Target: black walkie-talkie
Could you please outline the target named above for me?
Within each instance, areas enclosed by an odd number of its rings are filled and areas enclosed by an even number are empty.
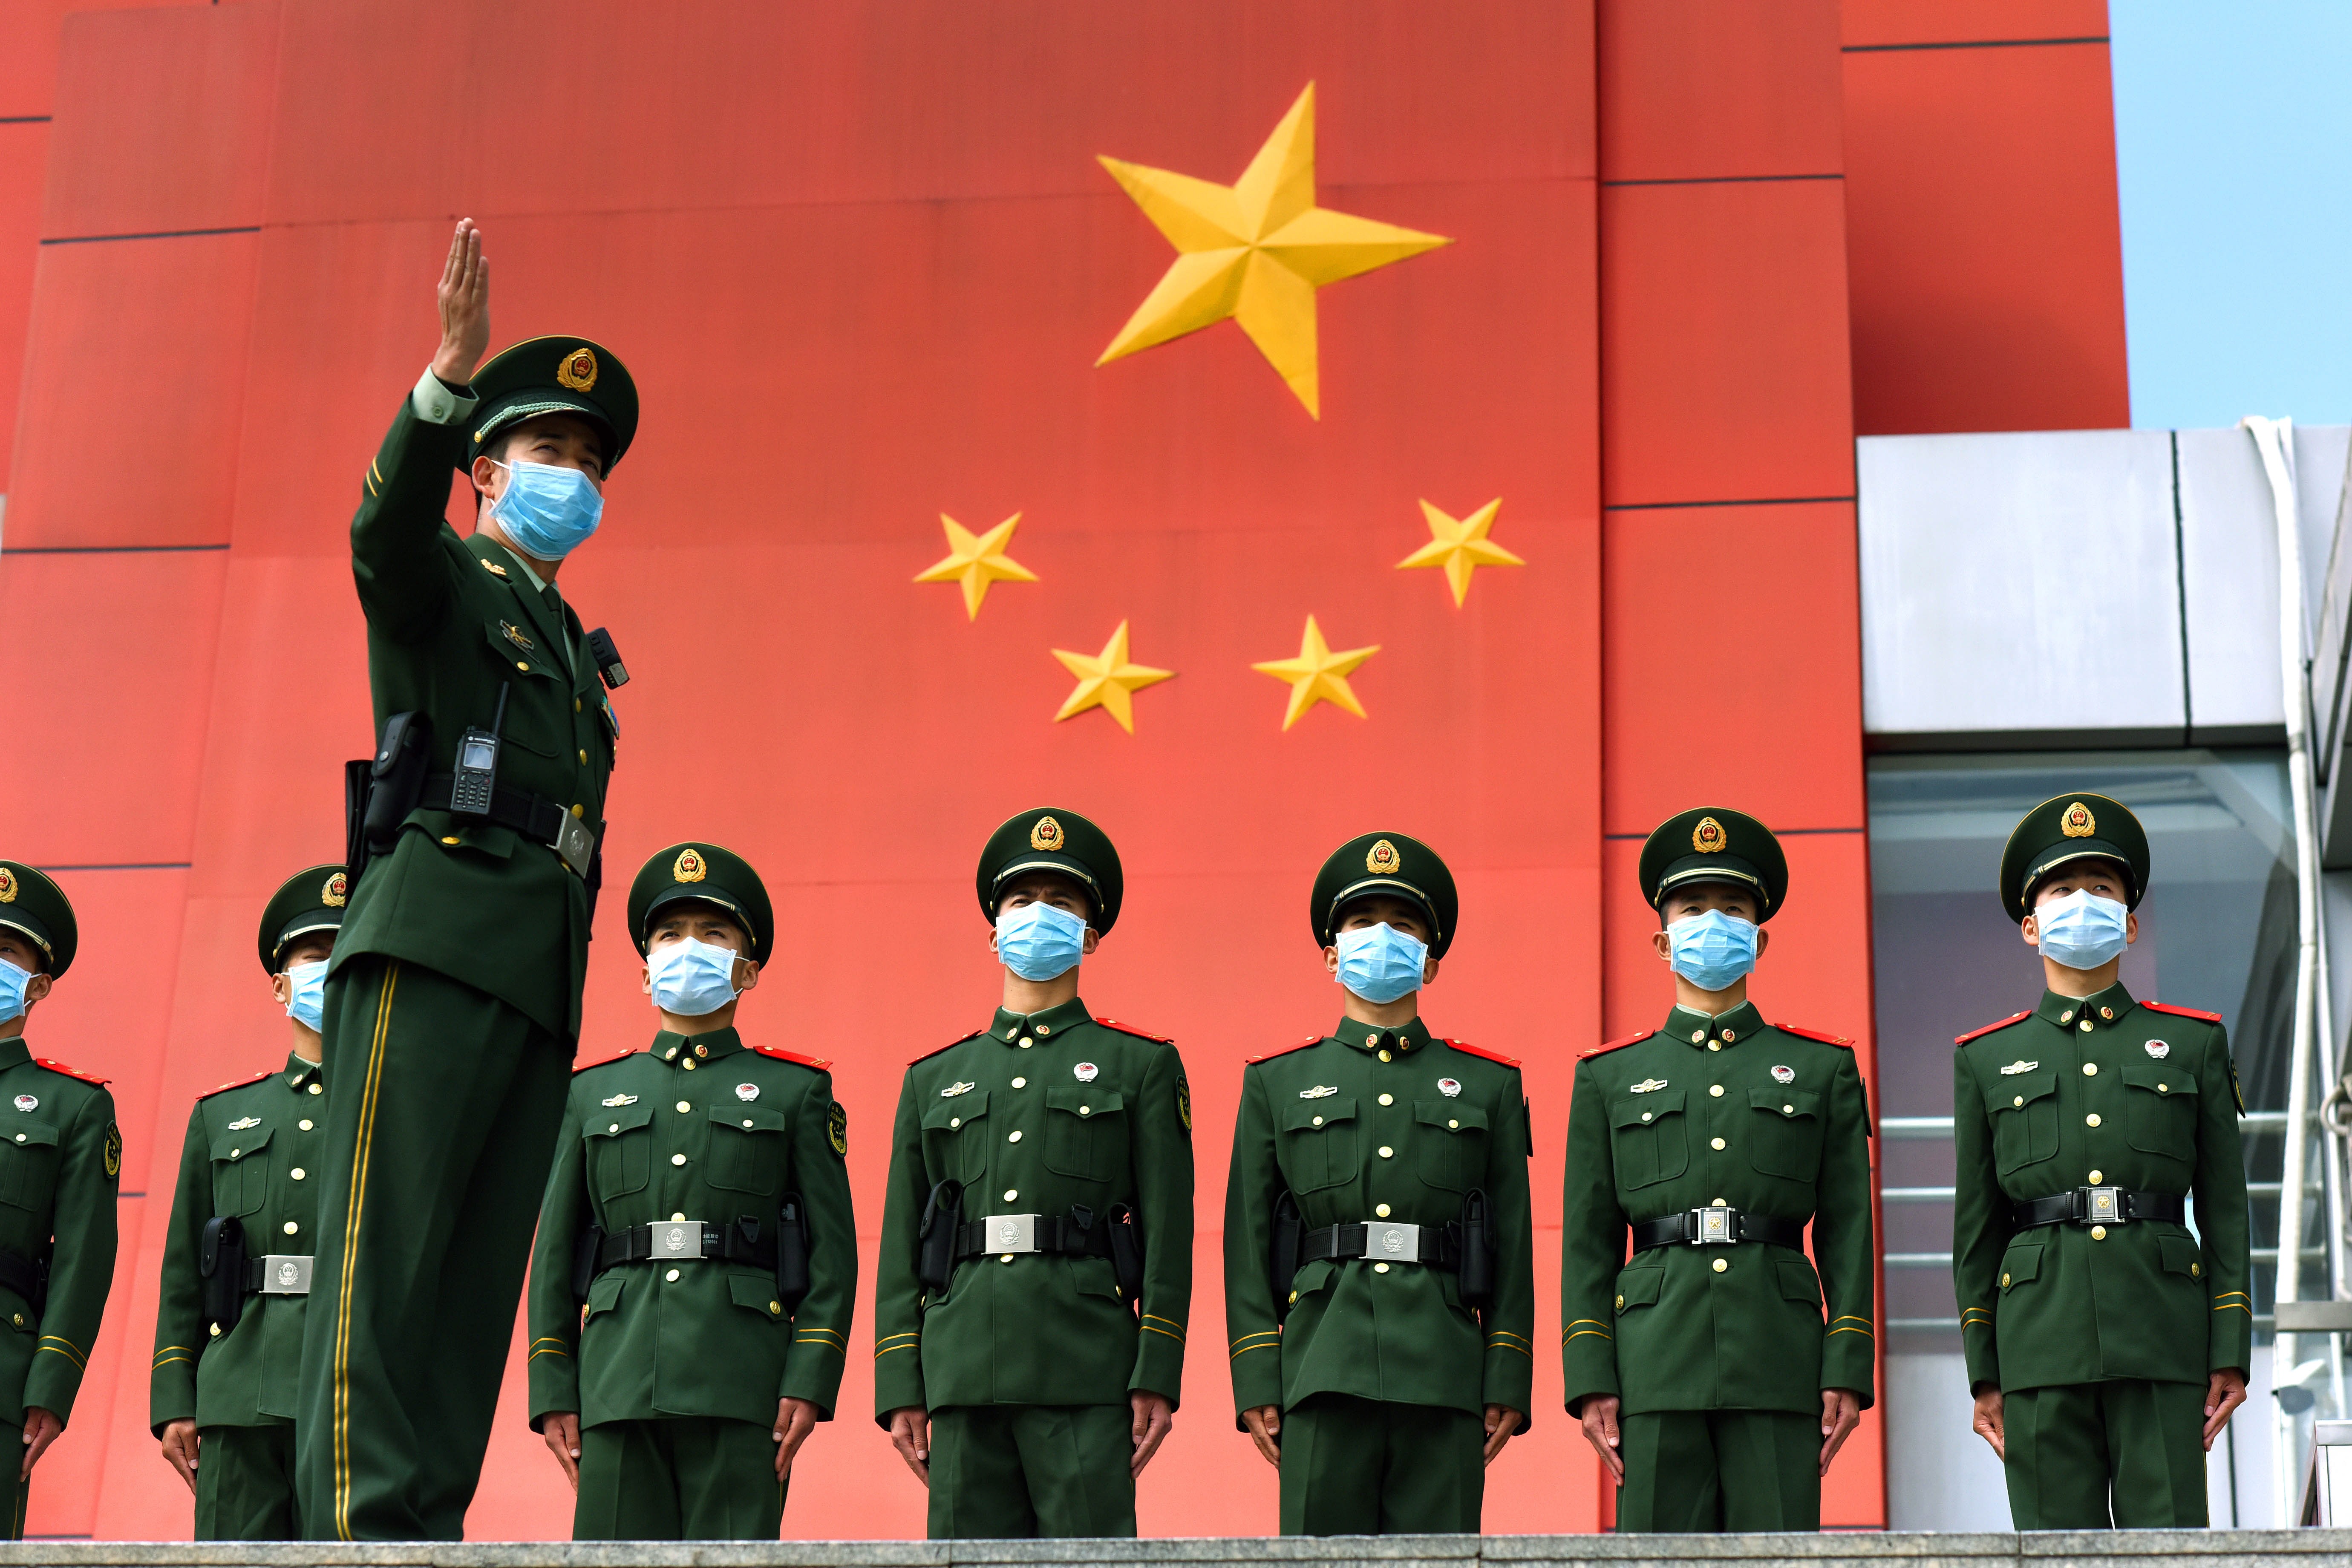
[[[511,683],[503,683],[489,731],[469,726],[460,736],[454,766],[450,810],[457,814],[483,816],[491,810],[504,709]]]

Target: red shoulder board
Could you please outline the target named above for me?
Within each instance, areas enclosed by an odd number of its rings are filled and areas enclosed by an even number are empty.
[[[239,1088],[269,1077],[278,1069],[266,1068],[246,1079],[228,1082],[202,1092],[196,1097],[199,1100],[209,1098],[230,1089]],[[55,1066],[56,1064],[42,1062],[42,1066]],[[79,1078],[83,1075],[73,1074]]]
[[[1636,1043],[1650,1037],[1658,1031],[1653,1030],[1643,1030],[1604,1044],[1591,1050],[1579,1053],[1580,1059],[1589,1059],[1599,1055]]]
[[[2144,1001],[2142,1005],[2155,1011],[2219,1025],[2222,1021],[2221,1016],[2211,1012],[2163,1004],[2152,1001]]]
[[[1092,1019],[1097,1025],[1136,1037],[1164,1044],[1174,1044],[1171,1037],[1154,1035],[1130,1026],[1122,1025],[1114,1019],[1097,1016]]]
[[[2032,1010],[2020,1012],[1992,1024],[1956,1037],[1955,1045],[1964,1045],[1974,1039],[2009,1026],[2032,1016]]]
[[[573,1076],[638,1053],[635,1047],[611,1056],[576,1067],[572,1070]]]
[[[1327,1037],[1317,1034],[1287,1047],[1283,1047],[1261,1055],[1246,1058],[1245,1065],[1255,1065],[1294,1051],[1321,1043]]]
[[[95,1085],[103,1087],[111,1080],[89,1074],[56,1060],[36,1058],[34,1062],[44,1068]]]
[[[915,1058],[909,1058],[907,1065],[910,1067],[962,1043],[988,1033],[985,1028],[970,1032],[965,1036],[919,1054]]]
[[[1769,1026],[1778,1030],[1844,1048],[1853,1048],[1854,1041],[1848,1037],[1781,1023]]]
[[[1517,1068],[1522,1065],[1518,1059],[1454,1039],[1445,1038],[1444,1043],[1456,1050]]]
[[[753,1052],[769,1058],[791,1062],[820,1071],[827,1071],[832,1064],[829,1059],[819,1058],[779,1047],[755,1047]]]

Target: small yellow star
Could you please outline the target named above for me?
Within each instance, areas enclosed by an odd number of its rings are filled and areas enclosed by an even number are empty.
[[[1524,566],[1523,559],[1486,539],[1501,504],[1499,497],[1458,521],[1425,500],[1419,502],[1433,538],[1398,563],[1398,570],[1443,566],[1457,607],[1465,604],[1475,569],[1479,566]]]
[[[1320,208],[1315,205],[1313,85],[1311,81],[1233,186],[1105,157],[1099,160],[1180,254],[1097,363],[1100,365],[1233,317],[1315,417],[1319,417],[1316,289],[1451,243],[1448,238]]]
[[[1289,683],[1291,688],[1283,726],[1286,731],[1298,718],[1319,701],[1328,701],[1360,718],[1367,716],[1346,678],[1380,649],[1378,645],[1334,653],[1328,645],[1312,614],[1307,616],[1299,654],[1293,658],[1255,663],[1250,668]]]
[[[1122,620],[1099,655],[1090,656],[1055,647],[1051,653],[1079,681],[1055,716],[1056,723],[1093,708],[1101,707],[1130,734],[1134,730],[1131,692],[1171,678],[1176,672],[1138,665],[1129,661],[1129,628],[1128,620]]]
[[[996,581],[1036,582],[1038,577],[1003,552],[1022,518],[1018,512],[978,537],[946,514],[940,514],[950,553],[913,578],[917,584],[960,581],[969,618],[975,619],[991,584]]]

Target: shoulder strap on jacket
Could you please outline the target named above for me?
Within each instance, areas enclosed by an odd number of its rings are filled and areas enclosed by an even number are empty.
[[[1579,1052],[1580,1059],[1590,1059],[1600,1055],[1640,1042],[1657,1033],[1655,1029],[1646,1029],[1606,1043],[1591,1050]]]
[[[1975,1039],[2018,1023],[2032,1016],[2032,1010],[2028,1009],[1956,1037],[1955,1045],[1965,1045]]]

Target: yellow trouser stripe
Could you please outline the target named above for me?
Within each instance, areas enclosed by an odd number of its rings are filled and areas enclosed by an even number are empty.
[[[399,966],[395,962],[387,968],[365,1073],[343,1245],[344,1251],[339,1291],[332,1369],[331,1420],[334,1521],[338,1539],[352,1541],[349,1520],[351,1482],[349,1364],[352,1337],[352,1300],[355,1285],[357,1241],[363,1206],[375,1114],[382,1080],[384,1049]]]

